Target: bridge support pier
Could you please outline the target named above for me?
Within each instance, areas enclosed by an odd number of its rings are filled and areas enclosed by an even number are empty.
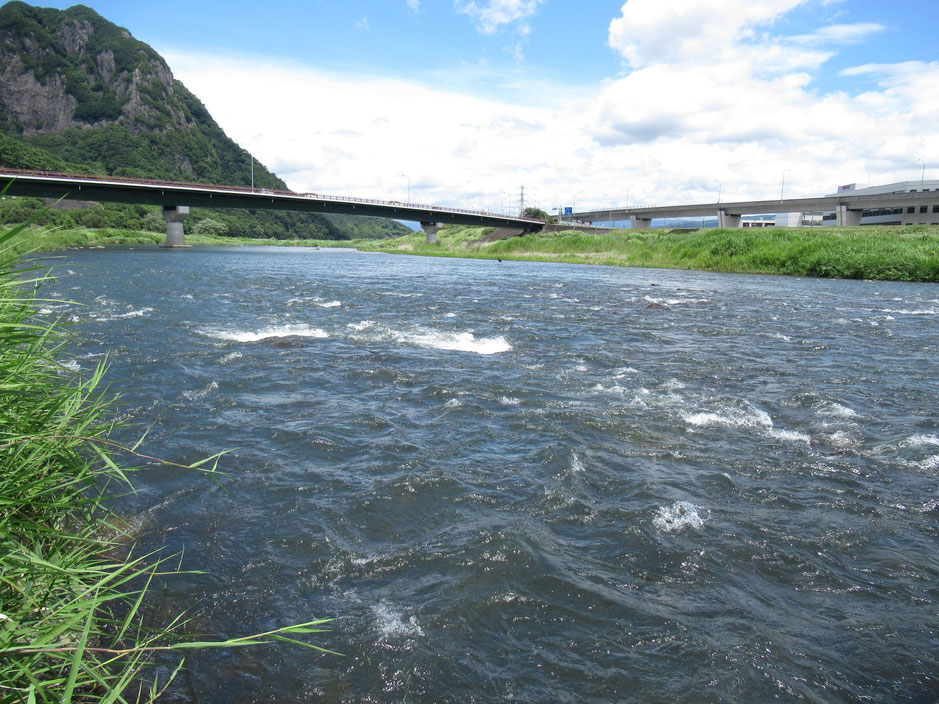
[[[630,216],[631,226],[632,229],[647,229],[651,228],[652,218],[646,218],[634,215]]]
[[[421,226],[426,234],[426,243],[432,244],[433,243],[437,243],[437,234],[441,226],[439,223],[421,222]]]
[[[719,210],[718,213],[718,228],[739,228],[741,225],[741,215],[728,213],[727,211]]]
[[[167,234],[165,243],[162,246],[166,248],[179,248],[188,247],[185,241],[185,236],[183,227],[183,223],[188,216],[189,212],[189,206],[163,206],[162,214],[167,224]]]
[[[861,222],[862,211],[848,209],[848,207],[844,205],[839,205],[836,209],[836,222],[837,226],[860,226]]]

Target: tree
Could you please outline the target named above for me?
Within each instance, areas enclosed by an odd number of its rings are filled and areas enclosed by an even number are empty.
[[[205,218],[196,223],[192,229],[192,234],[203,235],[208,235],[221,236],[229,234],[227,226],[219,221],[209,218]]]
[[[542,220],[546,222],[549,221],[549,215],[544,211],[540,209],[533,207],[528,206],[524,210],[521,216],[528,218],[533,218]]]

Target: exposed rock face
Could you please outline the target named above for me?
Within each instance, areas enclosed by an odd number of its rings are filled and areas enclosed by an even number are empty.
[[[8,116],[13,118],[23,126],[23,134],[27,135],[45,132],[59,133],[75,125],[72,118],[77,101],[74,97],[66,94],[62,80],[56,76],[50,77],[44,85],[38,81],[33,73],[23,70],[22,61],[16,56],[5,65],[5,70],[0,76],[0,99],[7,107]]]
[[[134,134],[191,128],[194,120],[183,96],[178,95],[174,79],[167,65],[152,48],[132,38],[129,32],[114,25],[87,8],[78,6],[62,12],[33,7],[20,2],[12,2],[0,8],[0,122],[0,129],[10,129],[25,135],[60,134],[69,128],[119,123]]]
[[[93,34],[94,29],[90,21],[86,20],[75,20],[70,23],[64,23],[55,33],[56,38],[68,54],[73,56],[81,52],[87,42],[89,37]]]

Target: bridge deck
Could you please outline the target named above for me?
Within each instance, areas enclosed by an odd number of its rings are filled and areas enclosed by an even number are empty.
[[[171,206],[282,210],[382,217],[416,222],[518,228],[528,231],[540,229],[545,223],[540,220],[453,208],[309,193],[300,194],[291,192],[205,184],[149,181],[109,177],[94,177],[46,172],[29,172],[4,169],[0,171],[0,189],[9,183],[7,194],[24,197],[59,198]]]
[[[897,208],[928,205],[939,202],[939,193],[932,191],[925,192],[852,195],[848,193],[841,195],[807,198],[681,205],[604,209],[574,213],[573,218],[588,222],[623,220],[633,217],[649,219],[653,218],[692,217],[714,216],[720,211],[735,215],[775,213],[831,211],[842,205],[851,210],[859,210],[883,208]]]

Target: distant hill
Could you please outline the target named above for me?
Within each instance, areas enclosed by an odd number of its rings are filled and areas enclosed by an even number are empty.
[[[174,77],[166,62],[155,50],[86,6],[78,5],[63,11],[34,7],[22,2],[12,2],[0,7],[0,165],[17,168],[40,169],[250,186],[251,155],[228,137],[207,111],[202,102]],[[388,219],[290,213],[218,211],[218,217],[237,229],[279,237],[338,239],[397,236],[411,231],[403,225]],[[257,188],[287,189],[282,180],[255,160],[254,181]]]

